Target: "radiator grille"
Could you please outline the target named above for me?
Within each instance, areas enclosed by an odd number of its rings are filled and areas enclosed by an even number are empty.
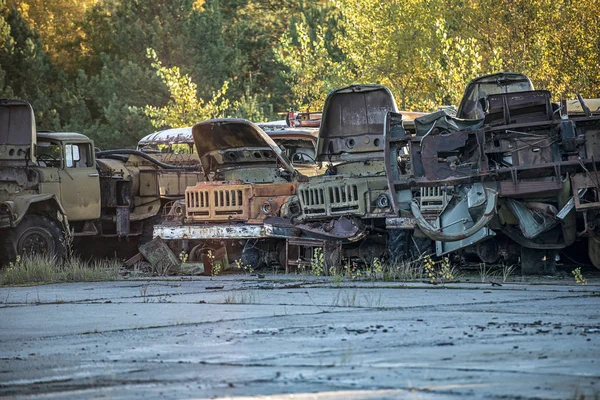
[[[338,185],[331,185],[326,187],[310,188],[304,188],[300,189],[300,199],[303,211],[307,215],[319,215],[328,213],[332,214],[358,210],[360,206],[359,201],[359,192],[357,184],[340,184]]]
[[[205,186],[203,187],[191,187],[186,190],[186,211],[189,218],[199,220],[206,219],[206,220],[221,216],[227,217],[232,216],[245,216],[245,211],[244,206],[246,202],[245,196],[246,190],[238,186],[238,187],[225,189],[225,188]]]
[[[444,209],[448,202],[448,196],[447,191],[439,187],[421,187],[420,190],[420,208],[423,213],[432,213],[436,214],[440,212]]]

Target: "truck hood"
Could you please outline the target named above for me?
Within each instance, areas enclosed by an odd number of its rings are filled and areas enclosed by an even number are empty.
[[[318,141],[317,161],[348,161],[355,158],[360,159],[370,156],[383,157],[383,133],[385,116],[389,111],[398,112],[395,100],[389,89],[380,85],[352,85],[332,91],[328,96],[324,105]]]
[[[222,168],[246,168],[256,166],[281,166],[290,173],[294,174],[294,168],[291,163],[272,139],[257,125],[245,119],[214,119],[198,123],[192,128],[192,132],[197,151],[204,169],[205,173],[215,172]]]
[[[30,104],[24,101],[11,99],[0,99],[0,161],[20,161],[25,162],[33,159],[33,149],[36,143],[36,134],[35,119],[33,110]]]

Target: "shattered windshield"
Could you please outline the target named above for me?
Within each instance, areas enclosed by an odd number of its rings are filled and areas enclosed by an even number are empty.
[[[488,95],[534,90],[529,80],[525,78],[504,78],[496,78],[495,82],[489,81],[478,82],[469,86],[466,90],[463,101],[464,106],[460,113],[459,117],[469,119],[481,119],[485,117],[485,112],[481,100],[486,99]]]
[[[296,164],[315,164],[315,149],[314,142],[310,140],[294,139],[284,139],[280,140],[276,140],[276,142],[286,156]]]

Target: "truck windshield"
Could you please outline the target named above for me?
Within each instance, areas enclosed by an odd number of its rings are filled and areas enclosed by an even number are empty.
[[[62,159],[62,151],[60,144],[55,142],[38,142],[37,147],[37,162],[39,166],[46,167],[53,167],[57,168],[61,167]]]
[[[490,95],[496,94],[509,93],[533,90],[531,83],[527,78],[507,78],[503,79],[498,79],[494,82],[480,82],[470,85],[467,89],[465,93],[464,108],[459,113],[458,118],[475,119],[481,119],[485,117],[485,113],[480,100],[485,99]]]

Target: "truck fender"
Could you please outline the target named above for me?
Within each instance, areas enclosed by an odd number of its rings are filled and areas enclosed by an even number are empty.
[[[415,198],[411,203],[411,210],[418,226],[430,239],[443,242],[451,242],[465,239],[473,235],[488,224],[494,216],[497,202],[498,192],[489,188],[485,188],[487,196],[486,205],[484,213],[474,225],[458,234],[449,234],[442,231],[443,227],[438,228],[432,225],[423,217],[417,200]]]
[[[10,227],[14,228],[20,223],[24,216],[28,214],[32,208],[36,208],[36,212],[43,214],[59,222],[64,230],[68,232],[69,226],[67,216],[64,209],[54,194],[34,194],[30,195],[20,196],[13,200],[4,202],[0,204],[3,207],[8,208],[10,219]]]

